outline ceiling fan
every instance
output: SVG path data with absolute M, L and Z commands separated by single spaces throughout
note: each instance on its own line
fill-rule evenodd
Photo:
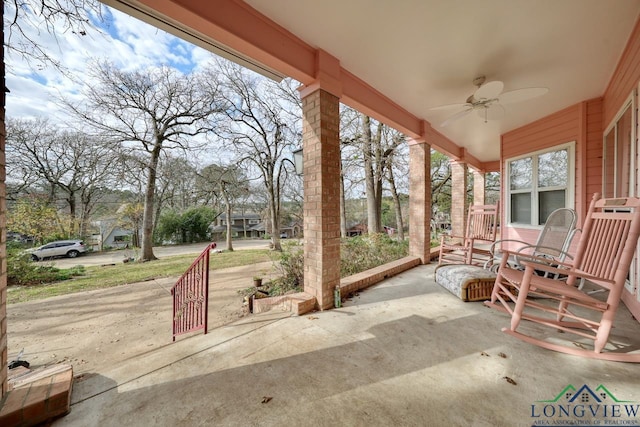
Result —
M 489 120 L 496 120 L 502 118 L 505 113 L 505 109 L 502 104 L 506 104 L 520 102 L 544 95 L 548 92 L 548 88 L 537 87 L 520 89 L 504 92 L 502 92 L 504 85 L 502 81 L 492 81 L 485 83 L 486 76 L 480 76 L 473 80 L 473 84 L 479 88 L 472 95 L 468 97 L 465 103 L 449 104 L 431 108 L 430 110 L 437 110 L 460 109 L 460 110 L 446 119 L 441 125 L 443 127 L 465 116 L 473 111 L 477 111 L 478 115 L 484 119 L 485 123 Z

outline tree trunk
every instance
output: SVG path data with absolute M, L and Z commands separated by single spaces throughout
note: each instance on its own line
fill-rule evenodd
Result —
M 402 211 L 399 197 L 398 195 L 392 166 L 390 165 L 388 172 L 388 178 L 391 189 L 392 198 L 393 200 L 396 219 L 396 226 L 398 234 L 398 240 L 403 241 L 404 237 Z
M 153 243 L 152 239 L 153 227 L 155 189 L 156 177 L 158 162 L 161 149 L 161 144 L 159 141 L 152 152 L 147 169 L 149 174 L 145 190 L 143 221 L 142 226 L 143 230 L 141 250 L 141 255 L 139 261 L 144 262 L 157 259 L 153 252 Z
M 223 197 L 225 201 L 225 210 L 227 219 L 226 230 L 226 250 L 233 251 L 232 238 L 232 231 L 233 233 L 232 224 L 232 216 L 231 218 L 232 213 L 231 204 L 228 195 L 224 189 L 222 191 Z
M 273 245 L 273 249 L 277 251 L 282 251 L 279 233 L 279 212 L 278 212 L 276 196 L 274 192 L 274 188 L 272 184 L 269 189 L 269 200 L 268 202 L 271 220 L 271 234 Z M 273 179 L 270 181 L 273 182 Z
M 346 204 L 344 186 L 344 175 L 341 169 L 340 178 L 340 221 L 341 237 L 345 238 L 347 235 L 346 210 Z
M 363 146 L 362 149 L 364 161 L 365 187 L 367 203 L 367 220 L 368 234 L 375 234 L 380 232 L 379 226 L 378 209 L 376 203 L 376 190 L 373 167 L 372 147 L 373 143 L 372 139 L 370 118 L 362 113 L 362 122 L 364 134 Z

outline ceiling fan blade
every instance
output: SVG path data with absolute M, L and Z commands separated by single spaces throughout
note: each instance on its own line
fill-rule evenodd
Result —
M 489 106 L 482 108 L 476 110 L 478 114 L 483 120 L 484 118 L 485 124 L 489 120 L 498 120 L 504 117 L 505 113 L 505 109 L 502 105 L 494 103 Z
M 455 108 L 459 109 L 460 108 L 464 108 L 471 107 L 471 104 L 465 103 L 456 103 L 454 104 L 450 104 L 433 107 L 432 107 L 428 109 L 432 111 L 435 110 L 445 110 Z
M 497 98 L 501 93 L 504 87 L 503 82 L 499 81 L 491 81 L 479 87 L 473 95 L 473 98 L 477 101 L 484 99 L 490 99 Z
M 519 89 L 502 93 L 498 98 L 500 103 L 505 104 L 519 102 L 527 100 L 544 95 L 548 92 L 548 88 L 536 87 L 538 88 L 529 88 Z
M 472 111 L 473 111 L 473 108 L 468 108 L 466 109 L 461 111 L 451 116 L 444 121 L 440 126 L 444 127 L 457 120 L 463 117 Z

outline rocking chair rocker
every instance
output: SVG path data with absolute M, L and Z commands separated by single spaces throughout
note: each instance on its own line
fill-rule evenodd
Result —
M 610 199 L 602 199 L 595 193 L 584 223 L 575 258 L 571 263 L 554 261 L 550 266 L 548 259 L 532 256 L 523 256 L 513 253 L 504 254 L 518 257 L 519 262 L 526 267 L 524 271 L 510 267 L 507 261 L 510 256 L 503 256 L 490 300 L 484 303 L 490 307 L 504 311 L 511 315 L 510 327 L 501 329 L 506 333 L 529 343 L 548 349 L 574 355 L 607 360 L 640 363 L 640 349 L 632 347 L 622 339 L 610 340 L 610 334 L 640 234 L 640 199 L 634 197 Z M 517 331 L 523 319 L 557 330 L 570 333 L 586 339 L 572 342 L 565 336 L 540 338 Z M 583 278 L 590 284 L 605 291 L 597 294 L 576 287 Z M 545 277 L 534 273 L 541 270 L 547 271 L 551 274 Z M 567 278 L 561 280 L 554 278 L 559 275 Z

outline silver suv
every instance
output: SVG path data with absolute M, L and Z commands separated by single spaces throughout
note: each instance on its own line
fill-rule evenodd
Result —
M 87 250 L 82 240 L 65 240 L 63 241 L 56 241 L 48 243 L 40 247 L 30 250 L 31 257 L 34 261 L 38 261 L 47 258 L 62 256 L 65 256 L 70 258 L 74 258 L 81 254 L 85 253 Z

